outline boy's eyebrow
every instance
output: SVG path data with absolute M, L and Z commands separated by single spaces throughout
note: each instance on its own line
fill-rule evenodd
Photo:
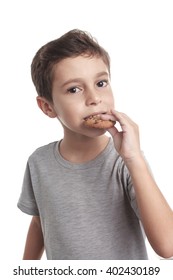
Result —
M 69 83 L 73 83 L 82 81 L 82 78 L 75 78 L 73 79 L 74 78 L 70 79 L 64 82 L 61 86 L 62 87 L 63 87 L 69 84 Z M 109 73 L 105 71 L 104 71 L 97 73 L 95 76 L 95 78 L 99 78 L 99 77 L 107 75 L 105 76 L 109 76 Z
M 96 74 L 96 76 L 97 78 L 105 75 L 108 76 L 109 76 L 109 73 L 107 71 L 103 71 Z

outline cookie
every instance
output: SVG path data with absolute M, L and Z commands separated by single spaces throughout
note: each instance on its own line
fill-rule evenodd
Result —
M 103 129 L 107 129 L 113 127 L 115 125 L 115 121 L 109 120 L 104 120 L 100 119 L 100 117 L 96 115 L 92 116 L 91 116 L 85 119 L 84 122 L 85 126 L 95 128 Z

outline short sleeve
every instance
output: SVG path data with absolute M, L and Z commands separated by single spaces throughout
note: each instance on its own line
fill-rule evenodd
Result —
M 18 208 L 25 213 L 31 215 L 35 216 L 39 216 L 39 213 L 34 193 L 32 184 L 32 180 L 30 170 L 28 162 L 27 164 L 23 181 L 22 189 L 19 200 L 17 204 Z

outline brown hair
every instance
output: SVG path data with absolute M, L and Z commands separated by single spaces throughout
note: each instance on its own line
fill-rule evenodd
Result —
M 75 29 L 66 33 L 61 37 L 46 44 L 40 48 L 34 57 L 31 66 L 31 72 L 32 80 L 36 88 L 36 90 L 39 96 L 45 97 L 48 101 L 52 101 L 52 84 L 54 71 L 54 67 L 57 63 L 66 58 L 72 57 L 76 57 L 81 55 L 96 56 L 102 58 L 104 62 L 107 66 L 110 73 L 110 59 L 108 54 L 89 33 L 76 29 Z

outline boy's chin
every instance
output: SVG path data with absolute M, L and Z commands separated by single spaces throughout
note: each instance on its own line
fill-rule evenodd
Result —
M 87 132 L 86 135 L 87 136 L 93 138 L 91 137 L 95 138 L 93 137 L 98 137 L 103 135 L 107 132 L 106 131 L 105 129 L 98 129 L 94 128 L 93 130 L 93 128 L 88 130 L 91 130 Z

